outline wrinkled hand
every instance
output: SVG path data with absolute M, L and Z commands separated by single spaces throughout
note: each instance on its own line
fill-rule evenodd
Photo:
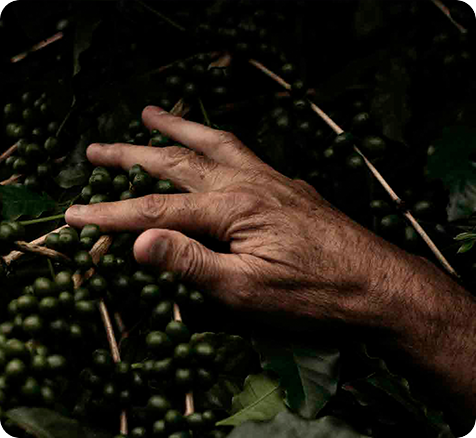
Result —
M 271 317 L 283 316 L 327 322 L 341 322 L 371 325 L 373 316 L 378 317 L 386 291 L 377 286 L 389 269 L 378 270 L 384 262 L 389 265 L 394 248 L 352 221 L 325 201 L 310 185 L 300 180 L 292 180 L 280 174 L 259 159 L 233 135 L 173 116 L 156 107 L 147 107 L 142 114 L 147 128 L 156 129 L 191 149 L 175 146 L 159 148 L 121 144 L 90 146 L 87 151 L 88 159 L 95 165 L 129 168 L 139 162 L 152 176 L 169 179 L 185 193 L 166 195 L 151 195 L 125 201 L 73 207 L 67 211 L 66 220 L 70 225 L 80 227 L 88 223 L 96 223 L 104 230 L 143 232 L 135 243 L 134 253 L 138 263 L 153 264 L 163 269 L 174 271 L 236 309 L 264 311 Z M 230 253 L 216 253 L 198 241 L 201 234 L 229 243 Z

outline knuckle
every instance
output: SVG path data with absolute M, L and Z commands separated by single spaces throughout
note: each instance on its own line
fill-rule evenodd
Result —
M 191 240 L 186 243 L 182 244 L 176 248 L 174 248 L 174 257 L 175 259 L 173 265 L 179 267 L 182 276 L 186 279 L 200 279 L 203 268 L 203 255 L 196 241 Z
M 226 212 L 232 223 L 239 223 L 241 219 L 249 218 L 267 211 L 271 211 L 276 205 L 273 198 L 260 196 L 251 189 L 241 188 L 239 190 L 231 192 L 227 194 L 229 201 L 225 204 L 229 206 L 228 211 Z
M 161 149 L 164 154 L 163 158 L 166 162 L 167 166 L 171 167 L 175 167 L 183 163 L 184 159 L 188 159 L 195 153 L 190 150 L 183 147 L 177 146 L 172 146 Z
M 200 179 L 204 179 L 211 174 L 211 172 L 217 168 L 218 163 L 203 155 L 201 155 L 194 151 L 181 147 L 171 146 L 173 147 L 164 148 L 167 154 L 165 160 L 166 164 L 169 169 L 181 166 L 184 168 L 189 168 L 196 173 L 197 173 Z
M 305 191 L 306 194 L 311 195 L 311 197 L 316 198 L 320 198 L 319 194 L 314 187 L 305 181 L 301 179 L 297 179 L 293 181 L 300 189 Z
M 239 141 L 236 136 L 232 133 L 227 131 L 220 130 L 218 133 L 219 144 L 223 146 L 229 145 L 231 146 L 235 146 Z
M 152 221 L 156 221 L 163 216 L 165 209 L 165 196 L 148 195 L 138 198 L 138 212 L 141 218 L 143 218 L 148 224 Z

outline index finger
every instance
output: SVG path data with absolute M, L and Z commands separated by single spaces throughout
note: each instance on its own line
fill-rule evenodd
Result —
M 147 106 L 143 111 L 142 116 L 144 124 L 150 129 L 156 129 L 165 135 L 182 144 L 194 150 L 203 154 L 219 163 L 234 167 L 243 168 L 247 168 L 265 165 L 257 156 L 232 134 L 228 132 L 214 129 L 195 122 L 186 120 L 180 117 L 171 114 L 156 106 Z

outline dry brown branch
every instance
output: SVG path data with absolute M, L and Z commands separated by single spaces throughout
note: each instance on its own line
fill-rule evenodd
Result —
M 182 59 L 169 64 L 147 72 L 140 76 L 138 77 L 141 79 L 146 78 L 155 74 L 159 74 L 169 69 L 174 67 L 177 63 L 190 61 L 196 57 L 196 55 L 194 55 L 187 58 Z M 214 51 L 209 53 L 210 58 L 214 59 L 220 56 L 221 52 Z
M 16 152 L 18 147 L 18 143 L 16 143 L 10 147 L 4 152 L 0 155 L 0 163 L 4 162 L 4 161 Z
M 50 37 L 38 43 L 31 47 L 31 49 L 25 52 L 19 54 L 11 58 L 10 62 L 15 63 L 20 61 L 24 59 L 31 53 L 39 50 L 63 38 L 63 32 L 57 32 L 57 33 Z
M 444 4 L 444 3 L 439 0 L 432 0 L 433 4 L 440 9 L 443 13 L 450 21 L 460 32 L 464 34 L 468 32 L 467 29 L 454 20 L 452 16 L 451 15 L 450 11 Z
M 44 235 L 30 242 L 31 245 L 43 245 L 46 239 L 46 237 L 50 234 L 58 232 L 62 229 L 69 226 L 69 225 L 65 225 L 61 227 Z M 4 260 L 7 265 L 11 264 L 14 261 L 21 257 L 24 253 L 25 252 L 17 251 L 12 251 L 11 253 L 4 257 Z
M 111 354 L 115 363 L 120 362 L 121 360 L 119 347 L 115 335 L 114 330 L 108 310 L 103 298 L 99 299 L 98 307 L 105 330 Z M 90 251 L 91 256 L 94 263 L 97 264 L 102 256 L 107 253 L 112 243 L 113 238 L 109 235 L 103 235 L 98 240 Z M 77 273 L 73 275 L 74 284 L 76 289 L 82 285 L 84 281 L 90 278 L 94 273 L 96 269 L 92 268 L 83 274 Z M 126 435 L 128 430 L 127 421 L 127 415 L 125 410 L 122 410 L 120 417 L 120 433 Z
M 232 58 L 230 54 L 226 52 L 220 56 L 217 60 L 212 62 L 209 64 L 208 69 L 215 67 L 222 67 L 220 68 L 228 67 L 231 63 Z
M 120 362 L 121 360 L 118 345 L 115 338 L 114 331 L 110 317 L 105 303 L 103 299 L 100 299 L 99 304 L 99 309 L 103 323 L 105 328 L 108 341 L 112 356 L 115 363 Z
M 24 253 L 31 253 L 41 255 L 59 262 L 64 263 L 70 266 L 73 265 L 73 261 L 66 255 L 54 250 L 41 246 L 33 244 L 23 241 L 16 241 L 14 244 L 18 251 Z
M 107 253 L 109 248 L 112 243 L 112 237 L 108 235 L 102 235 L 98 240 L 90 251 L 91 256 L 94 264 L 97 264 L 102 256 Z M 73 279 L 75 287 L 76 288 L 80 287 L 82 284 L 94 274 L 95 270 L 93 267 L 84 273 L 76 273 L 73 275 Z
M 185 404 L 185 416 L 189 415 L 195 412 L 194 401 L 193 394 L 192 392 L 188 392 L 186 395 Z
M 0 182 L 0 185 L 10 185 L 14 184 L 19 181 L 22 177 L 23 175 L 16 174 L 14 175 L 13 175 L 9 178 L 6 180 Z
M 193 392 L 191 391 L 186 394 L 185 401 L 185 413 L 184 415 L 186 416 L 195 412 L 194 403 Z M 173 313 L 174 317 L 174 321 L 182 321 L 182 318 L 179 307 L 176 302 L 175 304 L 174 302 Z

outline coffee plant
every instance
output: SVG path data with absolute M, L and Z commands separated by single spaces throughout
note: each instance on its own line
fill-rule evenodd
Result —
M 0 20 L 2 103 L 0 174 L 0 420 L 5 432 L 17 437 L 185 438 L 318 436 L 373 437 L 453 437 L 459 430 L 440 406 L 437 394 L 383 360 L 366 340 L 344 342 L 328 332 L 297 336 L 279 330 L 270 334 L 265 324 L 251 323 L 212 299 L 207 293 L 170 272 L 139 265 L 132 254 L 136 233 L 103 233 L 94 222 L 78 229 L 65 225 L 64 212 L 70 205 L 121 201 L 142 196 L 178 193 L 172 181 L 152 177 L 139 163 L 126 170 L 91 166 L 84 151 L 91 142 L 124 143 L 160 148 L 178 144 L 156 130 L 151 132 L 141 123 L 141 110 L 150 103 L 208 126 L 232 132 L 265 161 L 290 178 L 302 178 L 351 218 L 398 246 L 440 264 L 472 291 L 476 283 L 476 261 L 472 247 L 476 241 L 476 132 L 473 124 L 476 113 L 474 13 L 464 2 L 355 0 L 351 2 L 236 0 L 157 2 L 137 0 L 112 2 L 10 2 Z

